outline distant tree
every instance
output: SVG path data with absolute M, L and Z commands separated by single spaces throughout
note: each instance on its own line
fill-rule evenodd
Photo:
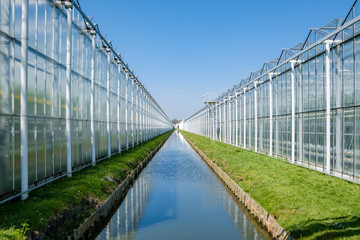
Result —
M 177 124 L 181 122 L 181 120 L 173 119 L 172 120 L 173 124 Z

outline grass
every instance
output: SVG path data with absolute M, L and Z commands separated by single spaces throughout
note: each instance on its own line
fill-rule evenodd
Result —
M 86 168 L 73 174 L 72 178 L 63 178 L 31 192 L 28 199 L 24 201 L 10 201 L 0 206 L 0 239 L 25 239 L 26 236 L 32 236 L 46 233 L 48 239 L 64 239 L 88 217 L 98 207 L 103 203 L 126 177 L 138 164 L 142 160 L 172 133 L 168 132 L 149 141 L 141 144 L 119 155 L 115 155 L 109 159 L 99 162 L 96 166 Z M 104 178 L 111 177 L 116 182 L 112 183 Z
M 181 131 L 187 137 L 212 160 L 216 160 L 216 164 L 224 171 L 245 191 L 258 203 L 277 219 L 278 223 L 296 239 L 360 239 L 360 185 L 287 163 L 282 160 L 272 158 L 219 142 L 195 134 Z

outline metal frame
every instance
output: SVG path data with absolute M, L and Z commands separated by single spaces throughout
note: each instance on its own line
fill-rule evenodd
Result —
M 0 11 L 10 13 L 2 16 L 9 18 L 8 25 L 0 24 L 0 56 L 0 68 L 7 85 L 0 90 L 1 99 L 5 99 L 3 93 L 10 97 L 7 101 L 0 101 L 0 137 L 3 151 L 0 152 L 0 168 L 10 174 L 0 174 L 0 204 L 20 195 L 23 200 L 27 198 L 29 192 L 39 186 L 65 176 L 71 177 L 73 172 L 96 163 L 106 157 L 121 152 L 122 148 L 128 148 L 127 128 L 136 121 L 136 143 L 132 132 L 132 147 L 143 142 L 144 128 L 146 133 L 145 141 L 173 128 L 173 124 L 166 114 L 114 49 L 111 43 L 101 33 L 98 27 L 83 12 L 76 2 L 47 0 L 41 9 L 37 0 L 33 4 L 34 13 L 29 14 L 29 1 L 23 0 L 21 6 L 22 22 L 14 23 L 15 0 L 10 0 L 10 4 L 1 6 Z M 132 102 L 128 102 L 127 89 L 120 89 L 129 76 L 132 80 Z M 123 115 L 127 115 L 127 109 L 136 112 L 136 116 L 130 123 L 127 118 L 122 122 Z M 28 32 L 29 22 L 35 20 L 35 31 Z M 21 57 L 15 56 L 15 50 L 18 46 L 21 50 Z M 37 20 L 41 16 L 51 20 L 41 23 Z M 14 30 L 21 27 L 21 35 Z M 22 136 L 19 142 L 15 140 L 18 136 Z M 14 74 L 17 69 L 21 77 Z M 101 115 L 101 111 L 106 111 L 106 115 Z M 100 61 L 105 55 L 106 61 Z M 79 95 L 74 93 L 79 90 Z M 11 158 L 11 164 L 7 163 Z
M 358 134 L 355 129 L 359 129 L 360 105 L 359 76 L 356 75 L 356 66 L 360 64 L 360 60 L 358 52 L 360 47 L 356 45 L 355 38 L 360 39 L 360 31 L 359 27 L 360 17 L 354 10 L 360 3 L 355 2 L 346 18 L 342 19 L 336 19 L 322 28 L 311 29 L 304 43 L 298 44 L 292 48 L 283 49 L 279 58 L 264 64 L 261 70 L 251 73 L 249 77 L 213 100 L 216 104 L 215 112 L 219 111 L 220 132 L 214 139 L 233 144 L 229 139 L 233 131 L 222 132 L 223 123 L 235 121 L 236 133 L 242 128 L 241 146 L 255 151 L 290 159 L 292 163 L 302 165 L 334 175 L 360 181 L 360 149 L 356 141 Z M 234 97 L 239 100 L 236 111 L 242 112 L 243 117 L 233 116 L 229 107 L 228 114 L 223 106 L 223 102 Z M 185 120 L 185 130 L 193 129 L 192 122 L 200 116 L 200 111 L 189 118 Z M 345 103 L 345 91 L 350 92 L 350 105 Z M 350 71 L 343 71 L 346 61 L 350 61 Z M 232 116 L 232 119 L 222 120 L 223 116 Z M 350 74 L 349 80 L 345 80 L 346 74 Z M 351 81 L 351 87 L 344 82 Z M 345 53 L 349 60 L 344 59 Z M 353 129 L 351 133 L 345 131 Z M 234 145 L 238 145 L 236 138 Z M 330 124 L 333 118 L 334 125 Z

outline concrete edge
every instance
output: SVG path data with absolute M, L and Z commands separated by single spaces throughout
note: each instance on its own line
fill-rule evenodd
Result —
M 171 134 L 161 143 L 140 163 L 138 165 L 126 178 L 119 186 L 110 196 L 102 206 L 98 209 L 88 218 L 81 224 L 79 228 L 75 229 L 74 230 L 72 239 L 78 240 L 79 239 L 91 239 L 98 229 L 99 228 L 95 226 L 101 226 L 106 220 L 115 208 L 119 206 L 125 197 L 128 191 L 140 173 L 146 166 L 154 156 L 166 142 L 172 134 Z
M 262 226 L 267 230 L 274 239 L 285 240 L 293 240 L 289 233 L 278 224 L 274 217 L 269 214 L 264 208 L 257 203 L 233 180 L 221 169 L 211 160 L 196 146 L 185 136 L 182 133 L 182 135 L 191 146 L 201 157 L 227 186 L 245 207 L 255 218 L 260 224 Z

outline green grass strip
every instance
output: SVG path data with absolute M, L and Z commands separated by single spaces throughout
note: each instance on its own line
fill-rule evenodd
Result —
M 278 223 L 296 239 L 360 239 L 360 185 L 311 170 L 287 163 L 282 160 L 272 158 L 216 141 L 192 133 L 181 131 L 189 139 L 224 171 L 245 191 L 258 203 L 277 219 Z
M 29 193 L 29 197 L 26 201 L 10 202 L 0 205 L 0 239 L 22 239 L 39 231 L 39 233 L 48 231 L 48 225 L 52 224 L 53 235 L 47 238 L 54 239 L 65 239 L 67 234 L 71 234 L 73 230 L 78 227 L 81 223 L 105 201 L 133 169 L 173 132 L 171 131 L 139 145 L 127 151 L 100 162 L 96 166 L 86 168 L 73 174 L 72 178 L 63 178 L 46 185 Z M 104 178 L 111 177 L 117 183 L 112 183 Z

